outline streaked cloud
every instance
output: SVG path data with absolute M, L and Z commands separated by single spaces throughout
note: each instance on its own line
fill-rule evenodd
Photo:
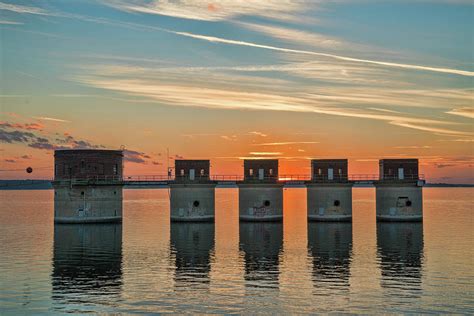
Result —
M 464 108 L 460 108 L 454 109 L 450 111 L 446 112 L 446 113 L 454 115 L 461 116 L 469 118 L 474 118 L 474 107 L 466 107 Z M 472 102 L 474 102 L 474 98 L 473 97 Z
M 267 134 L 257 131 L 250 131 L 252 132 L 248 132 L 248 134 L 256 135 L 258 136 L 265 137 L 269 136 Z
M 288 145 L 305 144 L 317 144 L 320 142 L 312 141 L 293 141 L 291 142 L 271 142 L 267 143 L 251 144 L 254 146 L 284 146 Z
M 406 69 L 410 70 L 425 71 L 450 74 L 470 77 L 474 76 L 474 72 L 464 70 L 448 68 L 436 67 L 421 65 L 398 63 L 374 60 L 356 58 L 333 54 L 311 51 L 306 50 L 292 49 L 269 45 L 265 45 L 251 42 L 222 38 L 213 36 L 209 36 L 187 32 L 182 32 L 163 29 L 164 31 L 178 35 L 215 43 L 221 43 L 226 44 L 251 47 L 283 52 L 290 53 L 319 56 L 331 58 L 339 60 L 359 63 L 376 65 L 385 67 Z
M 38 116 L 34 116 L 33 118 L 38 120 L 45 121 L 59 122 L 64 123 L 68 123 L 72 121 L 56 118 L 50 117 Z
M 8 3 L 0 2 L 0 10 L 10 11 L 13 12 L 23 14 L 44 15 L 49 15 L 48 11 L 45 10 L 37 7 L 21 5 Z
M 264 1 L 258 0 L 219 0 L 215 1 L 195 0 L 186 0 L 164 1 L 154 0 L 150 1 L 140 0 L 133 1 L 115 0 L 106 0 L 107 4 L 117 9 L 132 12 L 163 15 L 180 18 L 209 21 L 218 21 L 226 19 L 230 19 L 239 16 L 257 16 L 281 20 L 295 20 L 294 14 L 302 11 L 308 7 L 309 3 L 305 1 L 293 0 L 286 1 L 274 0 L 268 0 Z
M 256 156 L 278 156 L 284 154 L 281 152 L 249 152 L 249 155 Z
M 0 19 L 0 24 L 7 25 L 22 25 L 25 23 L 15 21 L 1 20 Z

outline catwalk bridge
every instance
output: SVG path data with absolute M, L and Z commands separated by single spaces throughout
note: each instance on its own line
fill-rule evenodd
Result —
M 97 175 L 96 176 L 76 177 L 66 180 L 72 185 L 104 185 L 119 184 L 131 187 L 153 187 L 168 186 L 175 183 L 185 184 L 212 183 L 218 186 L 224 187 L 229 186 L 235 186 L 240 183 L 244 183 L 244 175 L 215 175 L 200 177 L 196 177 L 191 180 L 187 177 L 179 177 L 164 175 L 143 175 L 117 176 L 109 175 L 105 176 Z M 385 176 L 382 180 L 378 174 L 354 174 L 350 175 L 335 176 L 331 179 L 324 177 L 311 177 L 311 175 L 280 175 L 278 177 L 256 177 L 252 179 L 245 178 L 245 183 L 252 182 L 253 179 L 255 183 L 277 183 L 282 184 L 286 187 L 300 187 L 310 183 L 349 183 L 362 186 L 386 182 L 407 182 L 420 181 L 424 183 L 424 175 L 408 175 L 399 180 L 398 176 Z

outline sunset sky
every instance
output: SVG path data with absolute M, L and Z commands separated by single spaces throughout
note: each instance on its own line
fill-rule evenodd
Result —
M 474 75 L 473 52 L 474 6 L 471 0 L 278 0 L 273 1 L 241 0 L 130 0 L 75 1 L 65 0 L 10 1 L 0 0 L 0 179 L 52 178 L 54 148 L 126 148 L 125 174 L 166 174 L 167 147 L 172 158 L 211 159 L 212 174 L 242 174 L 242 158 L 280 158 L 280 174 L 308 174 L 311 158 L 349 158 L 349 173 L 377 173 L 379 158 L 419 158 L 422 172 L 430 182 L 474 183 L 473 164 Z M 31 175 L 24 171 L 29 165 L 35 170 Z

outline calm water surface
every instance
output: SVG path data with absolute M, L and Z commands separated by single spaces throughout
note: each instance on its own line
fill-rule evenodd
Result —
M 367 313 L 390 312 L 437 312 L 474 313 L 474 269 L 473 190 L 462 188 L 424 188 L 424 223 L 377 224 L 375 220 L 375 190 L 356 188 L 354 192 L 354 220 L 352 224 L 306 223 L 306 193 L 304 189 L 285 189 L 284 223 L 246 223 L 238 225 L 238 189 L 216 189 L 216 224 L 170 224 L 168 193 L 165 189 L 124 191 L 124 222 L 119 225 L 53 225 L 53 191 L 0 191 L 0 314 L 89 312 L 102 313 L 202 312 L 207 313 L 308 313 L 333 311 Z

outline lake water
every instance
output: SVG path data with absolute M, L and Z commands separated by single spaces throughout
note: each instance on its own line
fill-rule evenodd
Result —
M 216 224 L 170 224 L 168 193 L 167 189 L 145 190 L 124 190 L 124 224 L 102 225 L 53 225 L 53 191 L 0 191 L 0 314 L 89 312 L 100 313 L 145 313 L 180 312 L 223 313 L 305 313 L 325 312 L 392 313 L 429 312 L 474 313 L 474 267 L 473 190 L 469 188 L 424 188 L 424 223 L 393 223 L 377 224 L 375 220 L 375 190 L 371 188 L 354 188 L 353 224 L 306 223 L 306 191 L 302 189 L 286 189 L 284 193 L 284 223 L 249 223 L 238 225 L 238 189 L 216 189 Z

